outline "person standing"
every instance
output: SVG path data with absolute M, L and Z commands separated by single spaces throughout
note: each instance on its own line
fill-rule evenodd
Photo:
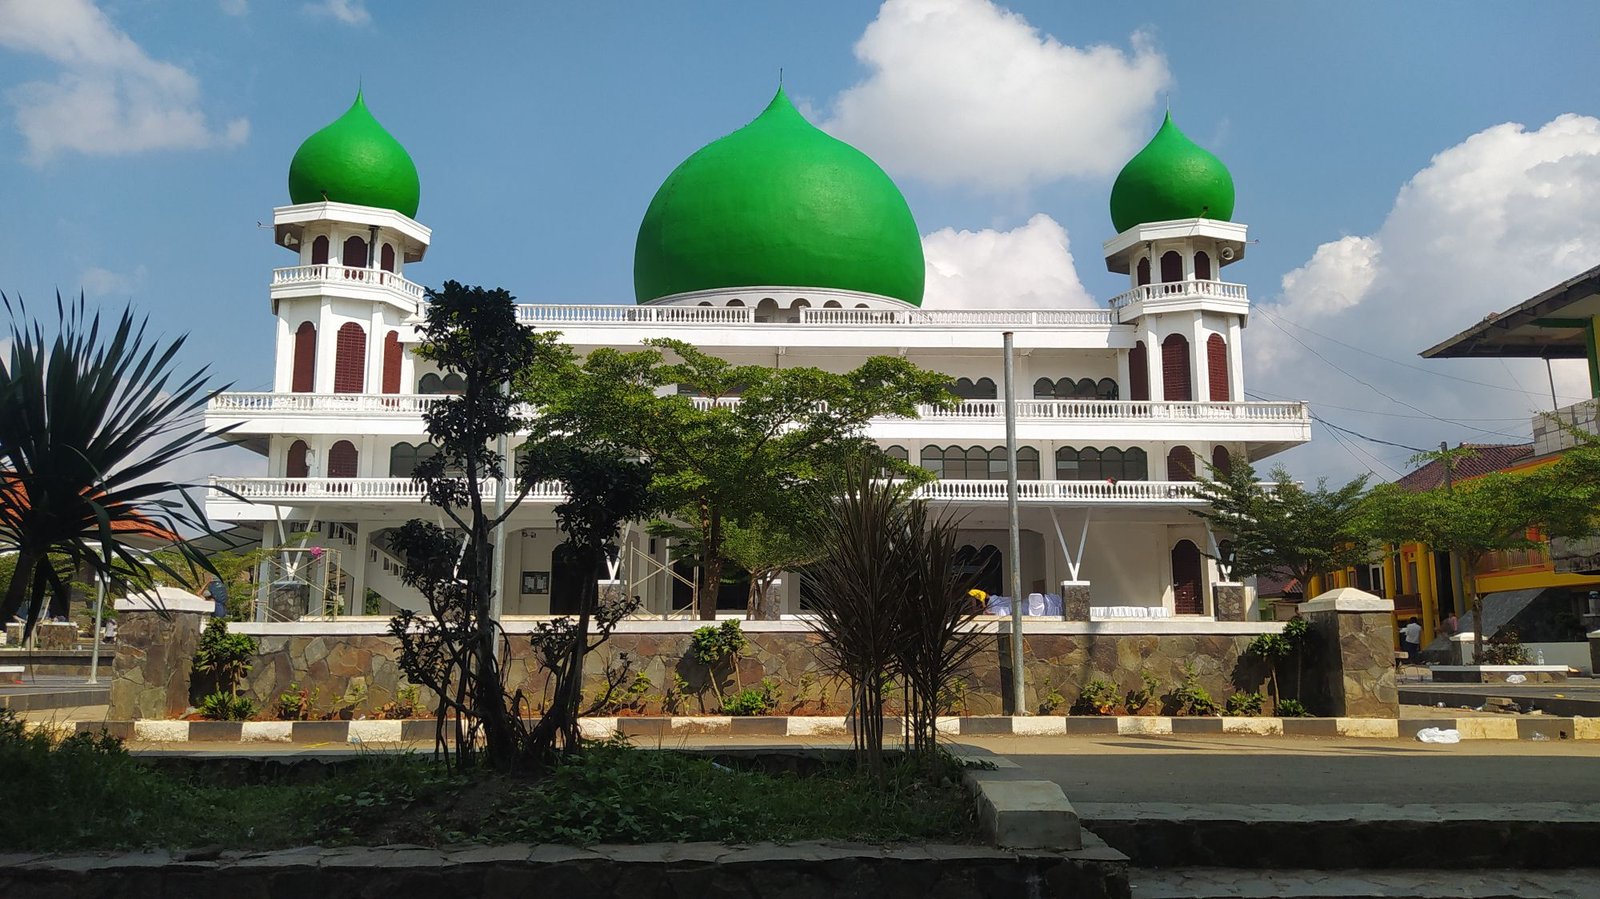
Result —
M 1422 628 L 1418 618 L 1412 617 L 1402 629 L 1401 634 L 1401 650 L 1406 653 L 1406 661 L 1411 662 L 1417 661 L 1420 651 L 1420 643 Z

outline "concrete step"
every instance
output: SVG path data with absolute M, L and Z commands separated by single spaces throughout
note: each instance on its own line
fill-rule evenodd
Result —
M 1597 864 L 1593 847 L 1600 843 L 1600 803 L 1526 802 L 1423 805 L 1331 804 L 1192 805 L 1159 803 L 1104 804 L 1074 803 L 1084 827 L 1130 858 L 1134 866 L 1168 868 L 1208 866 L 1248 869 L 1306 869 L 1335 870 L 1358 864 L 1368 870 L 1436 867 L 1448 871 L 1528 871 L 1584 867 Z M 1600 896 L 1600 882 L 1590 895 Z
M 1163 869 L 1134 868 L 1129 873 L 1133 899 L 1376 899 L 1587 899 L 1600 892 L 1600 869 L 1576 869 L 1553 871 L 1527 871 L 1343 870 L 1327 871 L 1298 869 L 1257 870 L 1226 868 L 1185 868 Z

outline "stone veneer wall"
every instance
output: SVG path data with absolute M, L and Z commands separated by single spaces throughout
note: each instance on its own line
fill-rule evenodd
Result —
M 1309 653 L 1305 703 L 1314 712 L 1337 716 L 1362 717 L 1398 717 L 1398 690 L 1394 660 L 1395 633 L 1392 602 L 1353 588 L 1342 588 L 1321 595 L 1302 604 L 1299 611 L 1309 621 L 1313 643 Z
M 109 701 L 109 717 L 114 719 L 167 718 L 181 716 L 190 705 L 191 666 L 205 616 L 191 612 L 122 611 L 119 617 L 118 641 L 113 659 Z

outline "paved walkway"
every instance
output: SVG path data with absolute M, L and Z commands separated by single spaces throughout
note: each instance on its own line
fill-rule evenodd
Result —
M 1130 872 L 1133 899 L 1353 899 L 1411 897 L 1418 899 L 1593 899 L 1600 891 L 1600 870 L 1536 871 L 1381 871 L 1246 870 L 1219 868 L 1181 868 L 1160 870 L 1135 869 Z

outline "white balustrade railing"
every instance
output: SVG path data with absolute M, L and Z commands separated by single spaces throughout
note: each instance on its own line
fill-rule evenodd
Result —
M 378 269 L 349 267 L 331 264 L 320 264 L 274 269 L 272 281 L 273 285 L 319 282 L 328 282 L 371 285 L 390 289 L 418 301 L 424 299 L 423 287 L 395 273 Z
M 300 502 L 328 500 L 421 500 L 424 495 L 423 486 L 409 478 L 334 478 L 212 477 L 209 482 L 211 489 L 209 498 L 215 500 L 242 499 L 248 501 L 279 502 L 283 501 Z M 540 482 L 529 492 L 528 498 L 534 500 L 560 500 L 565 498 L 565 491 L 559 482 Z M 484 496 L 492 496 L 497 485 L 491 478 L 480 483 Z
M 1058 310 L 870 309 L 800 308 L 797 319 L 790 320 L 795 309 L 777 310 L 775 319 L 755 307 L 533 304 L 517 306 L 517 321 L 531 325 L 645 324 L 658 325 L 732 325 L 895 326 L 918 325 L 966 327 L 1023 326 L 1106 326 L 1116 322 L 1108 309 L 1062 309 Z
M 1198 422 L 1309 423 L 1309 410 L 1304 402 L 1206 402 L 1036 399 L 1017 401 L 1018 420 L 1034 423 L 1048 421 L 1080 421 L 1138 423 Z M 267 392 L 228 392 L 212 398 L 207 412 L 222 415 L 256 416 L 278 414 L 373 414 L 417 416 L 448 397 L 441 395 L 277 393 Z M 927 421 L 1003 419 L 1005 413 L 1003 400 L 966 400 L 949 409 L 919 405 L 918 417 Z M 738 405 L 739 397 L 691 397 L 691 402 L 697 409 Z M 518 414 L 532 415 L 532 407 L 525 407 Z
M 217 501 L 232 499 L 270 503 L 286 502 L 422 500 L 423 487 L 409 478 L 242 478 L 212 477 L 210 499 Z M 1020 502 L 1045 502 L 1145 503 L 1201 503 L 1198 484 L 1185 481 L 1023 480 L 1018 483 Z M 1003 480 L 937 480 L 918 488 L 917 497 L 931 500 L 997 502 L 1006 500 L 1007 483 Z M 556 482 L 541 482 L 527 496 L 534 501 L 558 501 L 566 498 L 563 486 Z M 483 493 L 490 496 L 496 487 L 493 480 L 482 482 Z
M 370 414 L 419 415 L 446 397 L 435 394 L 397 394 L 226 392 L 213 397 L 208 405 L 208 412 L 222 414 L 256 415 L 269 414 Z
M 1175 503 L 1196 504 L 1204 502 L 1197 483 L 1185 481 L 1037 480 L 1019 480 L 1018 485 L 1019 502 L 1074 502 L 1153 504 Z M 1004 502 L 1007 498 L 1007 482 L 1003 480 L 937 480 L 917 489 L 917 498 L 950 501 Z
M 1249 300 L 1246 285 L 1210 280 L 1185 280 L 1176 282 L 1142 285 L 1112 298 L 1107 305 L 1112 311 L 1133 303 L 1165 299 L 1200 298 L 1218 298 L 1243 301 Z

